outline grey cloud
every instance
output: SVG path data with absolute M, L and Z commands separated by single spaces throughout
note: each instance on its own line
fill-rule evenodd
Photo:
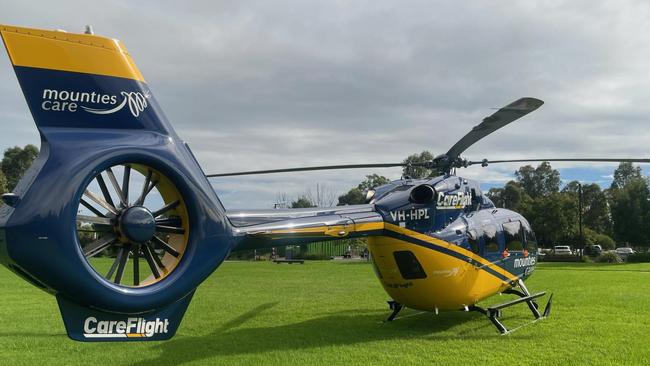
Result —
M 649 4 L 639 1 L 614 2 L 566 1 L 488 2 L 426 1 L 394 2 L 376 1 L 334 2 L 266 1 L 116 2 L 82 1 L 60 1 L 35 5 L 24 2 L 0 5 L 4 20 L 13 24 L 80 31 L 86 23 L 94 24 L 95 32 L 124 40 L 179 134 L 189 142 L 206 171 L 211 172 L 339 163 L 399 161 L 409 154 L 426 149 L 441 153 L 495 108 L 522 96 L 537 96 L 547 103 L 539 110 L 467 150 L 471 158 L 630 156 L 647 157 L 650 84 Z M 214 181 L 217 189 L 235 205 L 271 205 L 277 192 L 285 189 L 295 196 L 318 180 L 328 181 L 341 193 L 363 178 L 363 172 L 342 171 Z M 0 147 L 34 142 L 38 139 L 6 58 L 0 60 L 0 114 L 4 117 Z M 515 168 L 493 166 L 489 169 L 468 168 L 466 175 L 492 182 L 506 181 Z M 400 170 L 390 170 L 385 173 L 397 179 Z

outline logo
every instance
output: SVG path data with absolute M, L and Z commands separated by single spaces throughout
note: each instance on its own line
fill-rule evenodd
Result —
M 459 271 L 459 267 L 452 267 L 454 268 L 443 270 L 439 270 L 431 271 L 431 275 L 434 276 L 452 277 L 458 275 Z
M 84 323 L 84 337 L 89 338 L 121 338 L 144 337 L 148 338 L 158 334 L 164 334 L 168 333 L 169 320 L 157 318 L 154 320 L 148 321 L 143 318 L 136 318 L 128 317 L 125 321 L 107 320 L 99 320 L 94 317 L 87 317 Z
M 130 112 L 134 117 L 138 117 L 148 106 L 147 99 L 151 96 L 147 93 L 121 91 L 119 95 L 104 94 L 93 92 L 84 92 L 63 90 L 47 89 L 43 89 L 41 108 L 46 111 L 63 112 L 73 112 L 84 111 L 90 113 L 103 115 L 115 113 L 121 110 L 127 106 Z
M 518 268 L 525 267 L 534 266 L 536 263 L 536 257 L 532 256 L 524 258 L 516 258 L 514 261 L 514 268 Z
M 437 209 L 461 209 L 466 206 L 470 206 L 472 202 L 472 197 L 471 193 L 457 192 L 459 193 L 449 195 L 442 193 L 438 195 L 436 205 Z

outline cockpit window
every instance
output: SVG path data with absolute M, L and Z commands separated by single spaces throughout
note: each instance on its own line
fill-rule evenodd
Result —
M 523 242 L 523 237 L 522 232 L 521 225 L 519 221 L 504 223 L 503 226 L 507 250 L 512 251 L 521 251 L 524 249 Z
M 483 209 L 490 208 L 494 208 L 495 206 L 493 202 L 485 195 L 482 196 L 482 199 L 481 208 Z
M 471 188 L 470 192 L 471 194 L 471 206 L 469 206 L 469 212 L 471 212 L 479 210 L 481 205 L 482 199 L 477 193 L 477 191 L 475 188 Z
M 528 251 L 535 252 L 538 250 L 537 242 L 535 234 L 529 227 L 526 227 L 524 231 L 525 235 L 526 244 L 526 248 Z
M 497 238 L 497 233 L 495 225 L 488 225 L 484 227 L 484 236 L 485 249 L 487 253 L 496 253 L 500 252 L 498 243 Z

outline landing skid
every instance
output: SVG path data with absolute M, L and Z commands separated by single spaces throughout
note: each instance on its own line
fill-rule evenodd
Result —
M 526 302 L 533 315 L 536 318 L 531 323 L 547 318 L 550 314 L 552 305 L 552 293 L 550 296 L 543 313 L 540 313 L 538 304 L 534 300 L 545 295 L 545 292 L 541 292 L 534 294 L 529 293 L 522 280 L 519 280 L 518 284 L 521 290 L 511 289 L 504 291 L 504 293 L 517 295 L 520 298 L 486 308 L 484 308 L 474 305 L 466 309 L 469 311 L 474 311 L 479 312 L 487 316 L 488 318 L 502 335 L 510 333 L 522 327 L 522 326 L 509 330 L 499 319 L 502 314 L 502 309 L 521 303 Z
M 475 311 L 487 316 L 492 323 L 502 335 L 508 334 L 528 325 L 544 319 L 550 316 L 553 295 L 551 294 L 543 312 L 540 314 L 539 307 L 535 299 L 545 296 L 546 292 L 540 292 L 531 295 L 521 279 L 517 283 L 521 291 L 513 288 L 504 291 L 503 293 L 516 295 L 520 298 L 486 308 L 484 308 L 474 305 L 467 307 L 461 310 L 468 311 Z M 502 315 L 502 309 L 519 304 L 524 302 L 527 304 L 535 319 L 532 321 L 516 328 L 508 329 L 499 319 Z M 405 306 L 393 300 L 387 301 L 392 312 L 384 322 L 390 322 L 396 319 L 397 316 Z

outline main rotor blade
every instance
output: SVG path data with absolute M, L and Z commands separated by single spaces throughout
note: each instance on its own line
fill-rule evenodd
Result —
M 481 161 L 468 161 L 466 165 L 473 165 L 480 164 L 486 167 L 488 164 L 503 163 L 510 163 L 533 162 L 546 162 L 544 161 L 553 162 L 616 162 L 645 163 L 650 163 L 650 158 L 557 158 L 553 159 L 523 159 L 501 160 L 491 160 L 485 159 Z
M 279 169 L 248 171 L 227 173 L 211 174 L 206 175 L 207 178 L 214 177 L 237 176 L 246 175 L 266 174 L 277 173 L 308 171 L 329 170 L 348 169 L 371 168 L 383 168 L 407 166 L 415 166 L 420 164 L 394 163 L 378 163 L 376 164 L 359 164 L 341 165 L 321 166 L 303 167 Z
M 446 154 L 450 162 L 455 161 L 457 157 L 473 144 L 495 131 L 516 120 L 539 108 L 545 102 L 535 98 L 525 97 L 519 99 L 500 109 L 489 117 L 484 118 L 482 122 L 476 126 L 453 146 L 450 149 Z

